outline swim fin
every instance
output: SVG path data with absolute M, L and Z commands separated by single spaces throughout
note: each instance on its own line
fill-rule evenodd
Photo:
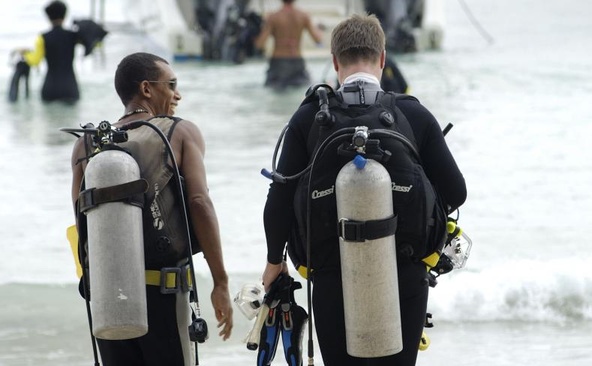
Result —
M 281 332 L 280 325 L 281 317 L 278 313 L 277 308 L 269 308 L 268 314 L 263 327 L 262 327 L 260 335 L 260 341 L 258 349 L 257 362 L 257 366 L 267 366 L 271 364 L 275 356 L 280 333 Z
M 15 64 L 15 68 L 10 84 L 9 89 L 8 98 L 10 102 L 16 102 L 18 99 L 19 89 L 21 80 L 24 80 L 25 86 L 25 95 L 28 99 L 29 95 L 29 80 L 30 66 L 22 59 Z
M 274 359 L 279 339 L 281 333 L 285 357 L 286 361 L 289 366 L 302 366 L 302 341 L 304 333 L 304 326 L 307 322 L 308 316 L 305 310 L 296 304 L 294 297 L 294 291 L 303 287 L 301 283 L 296 281 L 290 276 L 286 274 L 281 274 L 272 285 L 264 301 L 268 304 L 269 308 L 264 325 L 261 329 L 260 336 L 259 350 L 257 360 L 257 366 L 269 366 Z
M 79 250 L 78 233 L 76 225 L 72 225 L 67 228 L 66 233 L 67 239 L 70 245 L 71 250 L 73 255 L 76 268 L 76 274 L 79 279 L 81 278 L 83 273 L 82 268 L 80 261 Z
M 302 357 L 302 342 L 305 328 L 308 318 L 306 311 L 301 306 L 291 303 L 288 311 L 282 311 L 282 340 L 286 362 L 290 366 L 301 366 L 303 362 Z M 282 304 L 282 309 L 285 305 L 287 304 Z

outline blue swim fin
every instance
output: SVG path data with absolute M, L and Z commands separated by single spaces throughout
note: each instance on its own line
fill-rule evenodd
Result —
M 304 329 L 308 319 L 308 316 L 305 310 L 301 306 L 291 303 L 288 311 L 282 311 L 282 321 L 281 326 L 283 347 L 286 361 L 289 366 L 302 366 L 303 362 L 302 357 L 302 342 L 304 334 Z M 281 305 L 284 307 L 285 303 Z
M 260 338 L 260 342 L 258 347 L 257 366 L 267 366 L 271 364 L 275 356 L 280 333 L 280 322 L 281 318 L 278 313 L 277 308 L 270 308 L 267 317 L 263 326 L 261 329 Z
M 265 295 L 264 303 L 268 305 L 269 309 L 266 319 L 261 329 L 258 348 L 257 366 L 269 366 L 274 359 L 279 339 L 281 333 L 285 357 L 288 366 L 302 366 L 302 341 L 304 333 L 304 329 L 308 319 L 308 315 L 304 309 L 296 304 L 294 297 L 294 291 L 303 287 L 301 283 L 296 281 L 290 276 L 286 274 L 281 274 L 272 285 L 270 291 Z
M 304 333 L 304 327 L 308 320 L 308 316 L 306 312 L 302 307 L 297 305 L 295 299 L 294 294 L 295 290 L 303 288 L 301 283 L 296 281 L 291 277 L 289 277 L 289 287 L 284 290 L 280 295 L 281 325 L 282 340 L 285 358 L 288 366 L 302 366 L 302 341 Z

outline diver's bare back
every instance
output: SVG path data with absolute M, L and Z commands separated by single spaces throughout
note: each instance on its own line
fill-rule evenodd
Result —
M 300 46 L 301 37 L 303 32 L 311 22 L 308 14 L 300 10 L 293 7 L 285 7 L 277 12 L 269 16 L 268 20 L 272 35 L 274 39 L 274 49 L 272 57 L 277 58 L 286 58 L 301 57 Z

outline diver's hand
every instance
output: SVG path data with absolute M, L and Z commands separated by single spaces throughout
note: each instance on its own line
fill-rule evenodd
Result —
M 288 273 L 287 263 L 284 261 L 279 264 L 271 264 L 268 261 L 262 277 L 264 287 L 266 294 L 269 290 L 271 285 L 274 281 L 279 275 L 281 273 Z
M 218 321 L 217 327 L 221 328 L 219 335 L 223 340 L 227 340 L 230 337 L 233 326 L 233 311 L 230 299 L 229 291 L 227 286 L 217 285 L 214 288 L 211 294 L 211 299 L 216 318 Z

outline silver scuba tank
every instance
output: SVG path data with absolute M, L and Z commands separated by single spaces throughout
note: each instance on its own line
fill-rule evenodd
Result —
M 344 307 L 347 353 L 356 357 L 380 357 L 396 354 L 403 349 L 401 326 L 395 241 L 395 234 L 372 240 L 347 240 L 340 234 L 340 254 Z M 393 216 L 392 188 L 391 179 L 386 169 L 379 163 L 371 159 L 366 159 L 358 155 L 354 161 L 347 163 L 340 171 L 337 177 L 335 190 L 339 223 L 345 233 L 345 225 L 354 221 L 380 220 Z
M 142 208 L 131 204 L 119 201 L 102 203 L 86 212 L 87 217 L 89 272 L 93 334 L 98 338 L 112 340 L 128 339 L 142 336 L 148 332 L 142 214 Z M 134 158 L 125 152 L 117 150 L 105 150 L 91 158 L 85 170 L 85 183 L 87 189 L 109 187 L 138 180 L 140 176 L 140 170 Z

